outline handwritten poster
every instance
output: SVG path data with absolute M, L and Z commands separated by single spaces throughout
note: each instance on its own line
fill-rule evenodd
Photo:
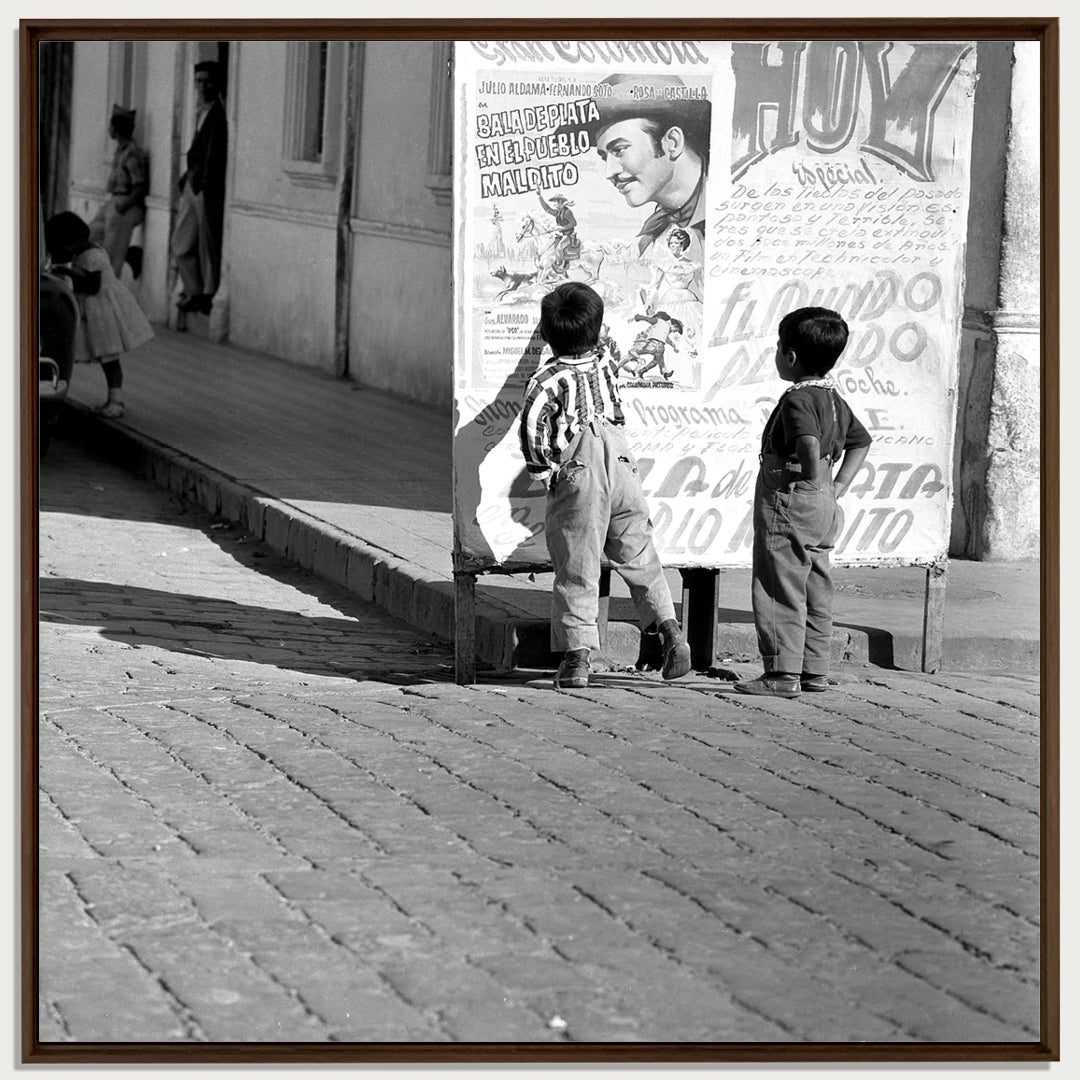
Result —
M 956 377 L 968 198 L 975 45 L 955 42 L 578 42 L 459 42 L 456 53 L 457 185 L 454 467 L 455 558 L 466 569 L 545 567 L 544 488 L 530 483 L 518 448 L 517 417 L 526 380 L 550 356 L 537 334 L 540 298 L 562 280 L 585 280 L 605 299 L 604 343 L 619 362 L 628 433 L 650 505 L 659 552 L 668 566 L 746 566 L 751 558 L 751 499 L 763 424 L 784 387 L 773 364 L 778 320 L 794 308 L 817 304 L 840 311 L 851 329 L 848 347 L 831 375 L 875 441 L 842 505 L 843 521 L 834 559 L 837 564 L 929 562 L 948 551 Z

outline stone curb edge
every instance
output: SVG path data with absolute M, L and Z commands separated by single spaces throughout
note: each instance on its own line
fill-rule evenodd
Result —
M 196 503 L 208 513 L 236 523 L 279 554 L 307 570 L 371 603 L 420 632 L 431 633 L 449 643 L 454 639 L 454 582 L 420 575 L 411 564 L 285 502 L 238 481 L 210 465 L 118 423 L 102 419 L 80 404 L 65 402 L 61 416 L 64 437 L 93 449 L 165 490 Z M 478 596 L 476 628 L 477 659 L 498 669 L 512 667 L 517 645 L 516 623 L 485 606 Z

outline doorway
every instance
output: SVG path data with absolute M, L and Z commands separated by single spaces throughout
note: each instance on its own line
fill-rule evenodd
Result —
M 173 139 L 174 174 L 180 181 L 171 187 L 171 215 L 169 249 L 169 325 L 220 341 L 227 335 L 227 300 L 224 279 L 228 163 L 232 155 L 228 101 L 231 43 L 226 41 L 192 41 L 181 46 L 176 55 Z M 204 64 L 214 64 L 213 71 L 197 70 Z M 211 85 L 213 97 L 206 96 Z

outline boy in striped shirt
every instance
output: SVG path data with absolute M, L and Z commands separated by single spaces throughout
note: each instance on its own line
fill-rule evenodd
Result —
M 564 282 L 541 300 L 540 332 L 554 356 L 533 375 L 526 388 L 520 421 L 520 442 L 529 475 L 547 486 L 546 539 L 554 570 L 551 629 L 551 649 L 564 654 L 554 681 L 557 688 L 588 686 L 591 651 L 599 649 L 598 625 L 599 581 L 602 556 L 626 580 L 644 631 L 661 633 L 664 658 L 662 673 L 665 680 L 679 678 L 690 670 L 690 651 L 677 622 L 670 592 L 654 545 L 648 507 L 640 487 L 636 465 L 623 432 L 624 422 L 614 363 L 599 345 L 604 309 L 602 298 L 581 282 Z

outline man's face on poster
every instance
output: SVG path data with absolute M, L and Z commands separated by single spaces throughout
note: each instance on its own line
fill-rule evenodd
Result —
M 666 134 L 659 136 L 661 143 L 659 151 L 653 132 L 647 122 L 640 118 L 628 118 L 599 131 L 597 139 L 597 151 L 605 167 L 605 176 L 625 199 L 628 205 L 636 207 L 659 200 L 674 173 L 674 164 L 663 148 L 663 140 L 667 138 Z

